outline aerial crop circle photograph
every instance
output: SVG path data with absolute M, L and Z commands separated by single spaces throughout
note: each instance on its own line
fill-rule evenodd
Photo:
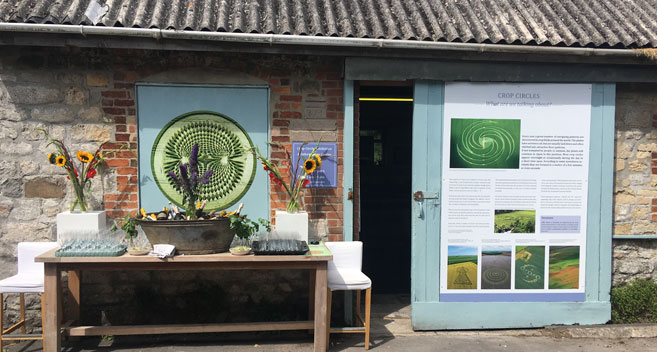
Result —
M 519 169 L 520 143 L 520 119 L 471 119 L 453 118 L 451 122 L 451 135 L 450 168 L 482 168 Z
M 549 289 L 579 289 L 580 246 L 551 246 L 549 250 Z
M 482 289 L 510 289 L 511 277 L 511 252 L 512 254 L 511 247 L 503 246 L 483 246 L 482 251 Z
M 495 210 L 494 217 L 494 233 L 520 233 L 531 234 L 535 233 L 535 226 L 536 210 Z
M 478 254 L 478 247 L 460 246 L 448 246 L 447 287 L 449 289 L 477 289 Z
M 515 289 L 544 289 L 545 258 L 545 246 L 516 246 L 515 259 Z

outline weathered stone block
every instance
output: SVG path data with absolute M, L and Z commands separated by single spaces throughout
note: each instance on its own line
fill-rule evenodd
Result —
M 632 233 L 632 226 L 631 222 L 626 224 L 616 224 L 614 227 L 614 235 L 631 235 Z
M 657 143 L 642 143 L 638 145 L 637 150 L 640 151 L 648 152 L 657 151 Z
M 626 142 L 618 142 L 616 145 L 616 158 L 621 159 L 625 159 L 631 157 L 632 153 L 632 146 L 630 143 Z
M 630 219 L 631 210 L 631 206 L 628 204 L 620 204 L 615 206 L 614 217 L 616 222 L 622 221 L 626 221 Z
M 623 171 L 621 170 L 625 169 L 625 160 L 623 159 L 617 159 L 615 165 L 616 166 L 615 169 L 617 171 Z
M 86 79 L 87 83 L 88 86 L 93 87 L 104 87 L 108 86 L 109 82 L 109 77 L 107 74 L 103 73 L 87 73 Z
M 44 133 L 37 129 L 46 129 L 46 125 L 42 123 L 27 123 L 22 126 L 21 136 L 24 140 L 35 141 L 39 140 L 43 140 L 45 137 Z
M 637 220 L 650 220 L 650 207 L 646 206 L 635 206 L 633 210 L 632 211 L 632 219 Z
M 101 108 L 100 107 L 92 106 L 94 107 L 85 108 L 79 111 L 78 116 L 82 119 L 86 121 L 101 121 L 103 117 L 103 112 Z
M 52 88 L 48 88 L 41 86 L 13 86 L 7 88 L 9 97 L 9 101 L 22 104 L 47 104 L 62 102 L 62 94 L 60 90 Z
M 22 221 L 29 220 L 35 220 L 41 213 L 41 207 L 40 200 L 20 200 L 15 203 L 9 215 L 9 219 L 14 220 Z
M 65 186 L 60 180 L 59 182 L 50 178 L 39 177 L 31 180 L 26 181 L 24 186 L 26 198 L 64 198 L 66 194 L 65 190 Z
M 27 175 L 32 175 L 36 173 L 39 169 L 39 165 L 37 162 L 30 160 L 23 160 L 19 162 L 19 164 L 20 170 L 22 174 Z
M 629 163 L 629 166 L 630 170 L 638 172 L 642 171 L 648 168 L 648 166 L 646 162 L 644 161 L 634 160 Z
M 16 139 L 18 137 L 19 131 L 21 128 L 21 124 L 16 122 L 6 121 L 4 121 L 0 120 L 0 139 L 8 138 L 12 139 Z
M 31 110 L 31 114 L 32 118 L 38 120 L 48 122 L 67 122 L 72 121 L 76 114 L 72 112 L 70 108 L 61 106 L 46 106 L 48 105 L 35 108 Z
M 24 119 L 23 115 L 15 106 L 11 105 L 5 105 L 7 106 L 0 106 L 0 119 L 8 121 L 19 121 Z M 1 105 L 1 101 L 0 104 Z
M 80 88 L 76 87 L 70 87 L 72 88 L 68 88 L 65 92 L 65 103 L 71 105 L 81 105 L 85 103 L 87 99 L 86 94 L 86 92 Z
M 324 142 L 328 142 L 337 141 L 337 132 L 312 131 L 290 131 L 290 137 L 292 141 L 297 142 L 315 142 L 321 139 Z
M 648 222 L 638 221 L 633 224 L 632 228 L 633 234 L 653 234 L 657 233 L 657 223 L 652 223 Z
M 32 154 L 33 149 L 32 145 L 24 142 L 17 143 L 13 142 L 10 142 L 0 144 L 0 150 L 7 154 L 22 155 L 28 155 Z
M 71 136 L 73 139 L 89 141 L 105 141 L 110 140 L 111 135 L 112 131 L 110 126 L 101 125 L 83 124 L 72 126 L 71 131 Z
M 289 125 L 290 130 L 301 131 L 337 131 L 337 124 L 336 120 L 318 119 L 299 119 L 297 120 L 291 120 Z

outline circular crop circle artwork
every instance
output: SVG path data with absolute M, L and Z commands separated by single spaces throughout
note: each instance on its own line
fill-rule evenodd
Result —
M 174 203 L 178 205 L 182 205 L 182 193 L 175 188 L 174 183 L 166 173 L 173 171 L 178 174 L 179 165 L 188 163 L 192 147 L 197 142 L 199 146 L 198 162 L 200 173 L 212 168 L 213 172 L 210 182 L 200 187 L 200 198 L 208 200 L 205 210 L 214 210 L 227 208 L 237 202 L 248 190 L 253 180 L 256 170 L 256 161 L 252 153 L 247 150 L 253 147 L 253 143 L 243 128 L 236 122 L 230 118 L 219 113 L 204 111 L 195 111 L 178 116 L 172 120 L 161 130 L 154 143 L 151 156 L 151 165 L 154 178 L 156 183 L 165 196 Z
M 450 168 L 486 168 L 519 169 L 520 135 L 520 120 L 508 119 L 451 119 L 451 141 Z

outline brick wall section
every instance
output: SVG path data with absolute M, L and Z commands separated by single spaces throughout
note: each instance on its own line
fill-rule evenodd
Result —
M 138 161 L 133 152 L 119 148 L 123 145 L 129 145 L 132 151 L 137 151 L 137 128 L 135 90 L 136 73 L 118 71 L 113 74 L 106 87 L 101 92 L 101 102 L 102 110 L 109 119 L 114 122 L 114 143 L 108 144 L 106 150 L 114 152 L 107 159 L 107 165 L 116 169 L 116 188 L 103 193 L 104 207 L 109 218 L 119 218 L 129 214 L 134 214 L 139 206 L 138 195 Z

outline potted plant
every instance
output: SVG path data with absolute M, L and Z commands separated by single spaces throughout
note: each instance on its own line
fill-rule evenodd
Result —
M 237 246 L 230 248 L 230 252 L 235 255 L 245 255 L 251 252 L 250 242 L 252 237 L 260 230 L 260 226 L 263 226 L 267 232 L 271 231 L 270 221 L 260 218 L 256 221 L 251 220 L 245 215 L 240 215 L 238 214 L 229 216 L 230 221 L 230 225 L 236 232 L 236 236 L 239 242 Z
M 213 173 L 212 169 L 204 170 L 199 170 L 199 146 L 196 142 L 192 147 L 187 163 L 181 163 L 178 167 L 178 172 L 169 171 L 168 175 L 178 191 L 182 193 L 183 198 L 182 210 L 177 206 L 164 207 L 162 211 L 148 213 L 143 210 L 137 216 L 136 221 L 140 225 L 151 244 L 157 244 L 164 243 L 174 245 L 179 254 L 205 254 L 225 252 L 229 250 L 230 245 L 236 235 L 243 238 L 249 238 L 253 233 L 252 229 L 255 223 L 241 213 L 242 205 L 234 211 L 228 213 L 226 210 L 209 212 L 203 211 L 208 199 L 203 199 L 201 189 L 204 185 L 209 183 Z
M 109 151 L 103 151 L 104 146 L 109 142 L 102 143 L 93 154 L 80 149 L 73 158 L 68 149 L 62 141 L 51 137 L 43 128 L 36 128 L 44 134 L 45 139 L 49 142 L 47 146 L 54 146 L 56 150 L 47 155 L 48 162 L 65 170 L 68 179 L 73 188 L 74 199 L 70 205 L 69 210 L 57 214 L 57 233 L 58 241 L 64 240 L 66 236 L 84 236 L 88 234 L 98 233 L 105 227 L 106 217 L 104 211 L 91 211 L 87 201 L 91 191 L 92 181 L 99 172 L 100 168 L 105 162 L 106 157 L 124 150 L 128 145 L 121 145 L 117 150 Z
M 302 195 L 303 191 L 310 183 L 309 176 L 321 167 L 322 163 L 322 158 L 317 152 L 321 142 L 320 140 L 307 156 L 302 157 L 303 144 L 299 149 L 295 166 L 291 161 L 289 169 L 289 178 L 290 182 L 288 183 L 277 165 L 269 159 L 262 155 L 257 148 L 251 150 L 261 162 L 271 181 L 284 189 L 288 196 L 287 205 L 285 211 L 276 210 L 276 230 L 280 233 L 293 233 L 297 234 L 297 239 L 308 241 L 308 216 L 307 212 L 303 211 Z
M 123 219 L 116 220 L 110 229 L 113 232 L 117 230 L 119 226 L 125 233 L 125 237 L 128 241 L 128 246 L 127 250 L 129 255 L 143 255 L 147 254 L 150 250 L 150 248 L 146 246 L 139 246 L 135 245 L 135 240 L 138 235 L 138 231 L 136 227 L 138 224 L 135 218 L 131 217 L 130 215 L 126 215 Z

